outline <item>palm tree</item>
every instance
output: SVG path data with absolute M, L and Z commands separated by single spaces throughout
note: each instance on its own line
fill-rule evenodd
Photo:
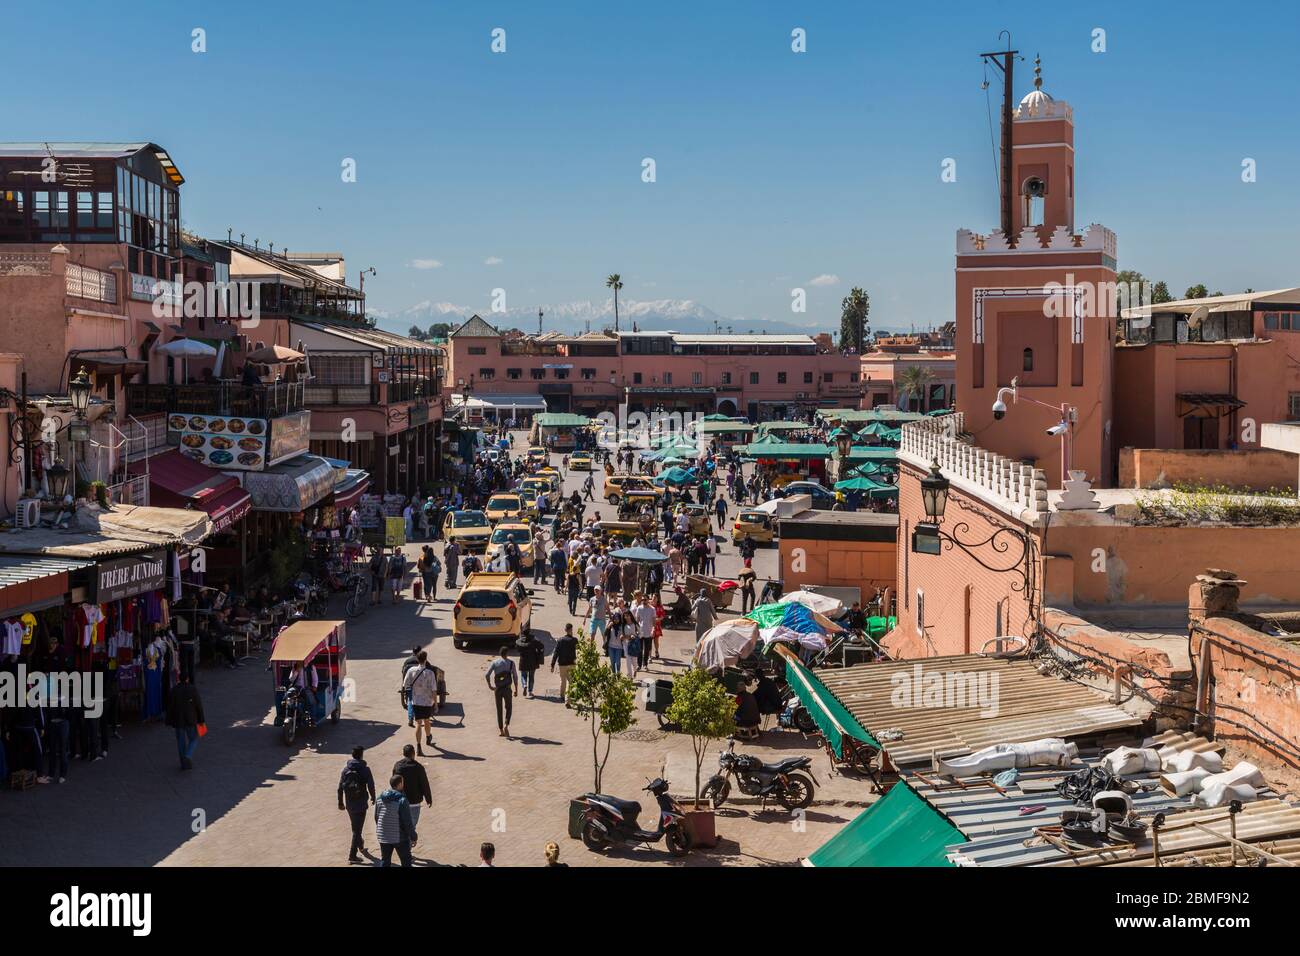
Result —
M 618 306 L 618 292 L 623 286 L 620 273 L 609 274 L 606 280 L 606 286 L 612 289 L 614 293 L 615 324 L 614 329 L 616 333 L 619 329 Z
M 930 386 L 936 378 L 930 370 L 921 366 L 908 366 L 898 374 L 898 394 L 914 398 L 919 406 L 925 405 L 925 397 L 928 393 Z

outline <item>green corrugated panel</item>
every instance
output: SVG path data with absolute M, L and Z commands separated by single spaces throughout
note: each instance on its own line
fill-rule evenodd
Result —
M 945 855 L 945 846 L 966 842 L 964 835 L 901 780 L 883 797 L 848 824 L 808 857 L 808 862 L 819 867 L 938 867 L 951 866 Z
M 800 700 L 808 709 L 823 734 L 832 746 L 837 757 L 842 757 L 843 751 L 841 728 L 851 736 L 878 749 L 880 745 L 857 720 L 808 669 L 787 659 L 787 669 L 793 668 L 807 680 L 807 684 L 796 675 L 787 675 L 787 682 L 795 691 Z M 811 693 L 807 685 L 812 685 Z

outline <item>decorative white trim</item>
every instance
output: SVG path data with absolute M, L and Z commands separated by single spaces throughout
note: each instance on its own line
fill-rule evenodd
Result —
M 1012 149 L 1050 148 L 1048 147 L 1065 147 L 1073 152 L 1074 148 L 1072 145 L 1064 142 L 1054 142 L 1052 143 L 1014 144 Z
M 1070 310 L 1072 343 L 1079 344 L 1083 342 L 1083 314 L 1082 301 L 1084 293 L 1082 288 L 1075 286 L 1061 286 L 1059 292 L 1055 290 L 1049 291 L 1040 285 L 1036 287 L 978 287 L 973 290 L 972 327 L 973 343 L 979 344 L 984 342 L 984 299 L 1045 298 L 1057 295 L 1067 297 L 1070 303 Z

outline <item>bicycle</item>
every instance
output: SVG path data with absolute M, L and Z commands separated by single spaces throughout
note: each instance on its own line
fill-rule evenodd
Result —
M 348 618 L 355 618 L 361 615 L 369 605 L 370 591 L 368 575 L 353 571 L 345 582 L 349 592 L 345 607 Z

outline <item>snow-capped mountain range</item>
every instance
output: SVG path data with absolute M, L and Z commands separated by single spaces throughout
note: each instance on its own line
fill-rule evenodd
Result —
M 696 301 L 687 299 L 632 300 L 619 298 L 620 329 L 631 331 L 634 322 L 638 329 L 648 331 L 670 330 L 687 333 L 726 333 L 815 334 L 831 327 L 723 315 Z M 414 325 L 426 329 L 433 323 L 458 324 L 476 313 L 499 329 L 516 328 L 534 333 L 538 326 L 537 306 L 513 307 L 497 314 L 487 309 L 475 309 L 447 302 L 423 301 L 401 311 L 368 310 L 382 328 L 404 334 Z M 612 327 L 614 316 L 612 297 L 603 301 L 577 301 L 541 306 L 543 313 L 542 329 L 574 333 Z

